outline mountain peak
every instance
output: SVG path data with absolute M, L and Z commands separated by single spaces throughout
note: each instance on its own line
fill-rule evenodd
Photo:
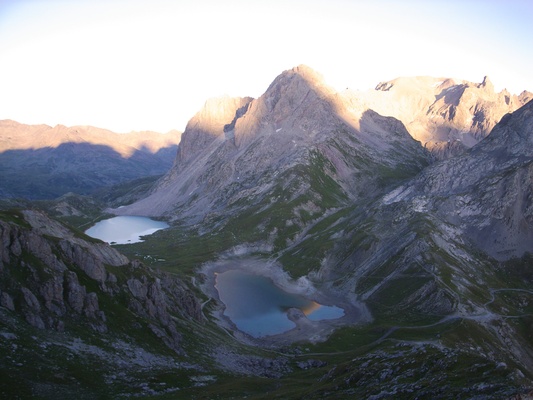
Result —
M 324 82 L 323 81 L 323 76 L 319 73 L 310 67 L 304 64 L 301 64 L 295 67 L 294 67 L 288 71 L 284 71 L 289 72 L 293 74 L 297 74 L 303 78 L 311 82 L 320 83 Z
M 478 88 L 486 89 L 485 90 L 490 92 L 494 92 L 494 86 L 492 82 L 490 80 L 488 76 L 484 76 L 484 78 L 481 84 L 478 85 Z
M 182 138 L 178 152 L 178 158 L 181 162 L 187 160 L 210 144 L 216 138 L 224 136 L 224 127 L 232 120 L 239 109 L 249 103 L 253 99 L 248 97 L 243 98 L 237 97 L 222 96 L 220 97 L 208 99 L 205 103 L 203 108 L 194 115 L 188 123 L 184 132 Z
M 326 88 L 323 76 L 311 68 L 303 64 L 302 64 L 282 72 L 271 84 L 265 94 L 274 91 L 279 90 L 280 87 L 293 87 L 301 85 L 298 82 L 305 84 L 308 89 L 316 90 L 320 88 Z
M 322 75 L 311 68 L 303 64 L 285 71 L 276 77 L 261 98 L 264 102 L 267 109 L 270 111 L 280 107 L 285 111 L 296 108 L 300 104 L 305 101 L 311 100 L 311 98 L 331 98 L 334 93 L 333 89 L 329 88 L 325 83 Z

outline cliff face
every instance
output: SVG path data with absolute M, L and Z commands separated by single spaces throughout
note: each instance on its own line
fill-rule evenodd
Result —
M 3 213 L 4 220 L 0 220 L 1 257 L 0 262 L 0 305 L 20 316 L 33 327 L 67 333 L 84 326 L 101 334 L 122 332 L 127 335 L 128 326 L 117 326 L 116 319 L 123 319 L 122 313 L 133 313 L 132 324 L 136 318 L 148 325 L 150 331 L 177 353 L 183 352 L 174 317 L 201 321 L 202 317 L 199 304 L 193 294 L 177 279 L 165 274 L 157 274 L 138 262 L 131 262 L 124 256 L 106 244 L 76 235 L 62 224 L 50 219 L 41 212 L 27 210 L 22 212 Z
M 186 127 L 177 156 L 177 164 L 184 164 L 198 153 L 202 151 L 218 138 L 224 138 L 226 125 L 230 123 L 238 111 L 243 109 L 253 99 L 249 98 L 232 98 L 227 97 L 209 99 L 201 110 L 191 118 Z

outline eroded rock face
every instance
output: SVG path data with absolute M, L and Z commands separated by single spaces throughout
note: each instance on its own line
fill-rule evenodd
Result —
M 0 295 L 0 306 L 1 306 L 11 311 L 15 311 L 15 308 L 12 297 L 7 293 L 6 292 L 2 292 Z
M 219 98 L 214 98 L 207 100 L 203 108 L 194 116 L 190 120 L 187 125 L 181 141 L 177 156 L 177 163 L 184 163 L 191 159 L 199 152 L 203 151 L 213 141 L 220 137 L 224 137 L 224 129 L 226 125 L 230 124 L 237 112 L 248 104 L 253 99 L 249 98 L 233 98 L 226 96 Z
M 69 270 L 66 275 L 66 296 L 68 304 L 73 310 L 79 314 L 81 314 L 84 306 L 85 300 L 86 295 L 87 295 L 85 286 L 81 286 L 79 283 L 77 274 Z
M 152 318 L 156 318 L 168 326 L 171 321 L 171 314 L 175 314 L 201 321 L 203 317 L 198 301 L 185 287 L 183 283 L 178 279 L 169 274 L 160 273 L 157 277 L 152 277 L 145 275 L 139 278 L 131 278 L 127 280 L 127 286 L 129 291 L 133 296 L 129 306 Z M 142 268 L 142 264 L 132 262 L 133 268 Z

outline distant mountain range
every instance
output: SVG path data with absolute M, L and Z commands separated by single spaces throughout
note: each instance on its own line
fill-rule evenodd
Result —
M 48 199 L 58 197 L 69 192 L 87 194 L 99 188 L 147 176 L 164 174 L 172 165 L 180 139 L 181 133 L 174 131 L 164 134 L 153 132 L 134 132 L 126 134 L 119 134 L 103 129 L 87 126 L 66 127 L 61 125 L 53 127 L 45 125 L 26 125 L 4 119 L 0 124 L 0 191 L 1 197 L 17 197 L 33 199 Z

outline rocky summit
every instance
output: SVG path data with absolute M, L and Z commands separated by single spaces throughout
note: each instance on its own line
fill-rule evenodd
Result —
M 50 202 L 2 202 L 0 214 L 0 349 L 5 356 L 0 362 L 0 393 L 7 396 L 67 397 L 75 393 L 80 397 L 161 396 L 165 398 L 353 398 L 511 399 L 528 398 L 533 392 L 533 192 L 533 101 L 528 91 L 516 96 L 503 91 L 497 94 L 487 77 L 480 83 L 430 77 L 402 78 L 380 84 L 371 92 L 335 92 L 315 70 L 303 65 L 282 72 L 259 98 L 212 98 L 188 123 L 172 165 L 151 188 L 130 186 L 136 202 L 120 188 L 110 189 L 97 200 L 72 194 Z M 257 337 L 239 330 L 217 290 L 217 275 L 233 269 L 265 277 L 281 291 L 305 297 L 314 306 L 334 306 L 345 314 L 329 320 L 313 320 L 305 310 L 292 306 L 282 310 L 295 326 L 279 334 Z M 143 237 L 143 243 L 110 246 L 79 231 L 112 214 L 150 216 L 168 221 L 171 227 Z

